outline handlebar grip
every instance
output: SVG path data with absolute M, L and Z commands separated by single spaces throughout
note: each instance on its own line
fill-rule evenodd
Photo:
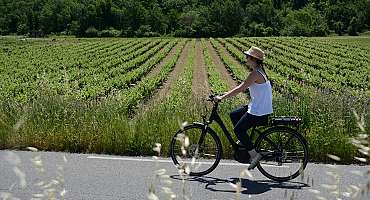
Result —
M 220 95 L 222 95 L 222 93 L 220 94 L 210 94 L 208 97 L 207 101 L 217 102 L 213 99 L 217 96 Z

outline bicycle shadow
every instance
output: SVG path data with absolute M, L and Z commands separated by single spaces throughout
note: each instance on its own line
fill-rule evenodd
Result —
M 273 189 L 273 188 L 284 189 L 286 190 L 289 189 L 299 190 L 305 187 L 310 187 L 308 184 L 300 182 L 293 181 L 281 182 L 277 182 L 270 180 L 252 180 L 241 178 L 241 194 L 245 194 L 254 195 L 261 194 L 269 191 Z M 236 184 L 239 180 L 239 178 L 235 178 L 223 179 L 212 177 L 206 176 L 201 177 L 184 177 L 185 181 L 193 182 L 197 182 L 205 184 L 205 189 L 215 192 L 223 192 L 236 193 L 236 189 L 229 184 Z M 184 180 L 178 175 L 172 175 L 171 178 L 178 180 Z

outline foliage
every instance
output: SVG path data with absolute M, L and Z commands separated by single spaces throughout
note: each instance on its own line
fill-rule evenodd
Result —
M 98 35 L 98 30 L 97 29 L 93 27 L 89 27 L 85 32 L 85 35 L 88 37 L 97 37 Z
M 98 35 L 102 37 L 117 37 L 121 35 L 121 31 L 119 31 L 111 27 L 110 29 L 106 30 L 102 30 Z
M 284 27 L 281 31 L 281 35 L 296 36 L 326 36 L 328 33 L 328 27 L 325 21 L 318 11 L 311 6 L 308 6 L 299 10 L 294 10 L 288 11 L 287 15 L 283 21 Z
M 370 25 L 370 0 L 339 0 L 335 1 L 323 0 L 310 1 L 306 0 L 196 0 L 189 1 L 173 0 L 153 0 L 149 1 L 139 0 L 86 0 L 82 1 L 72 0 L 0 0 L 0 35 L 13 34 L 28 35 L 34 37 L 41 37 L 45 35 L 62 33 L 69 35 L 86 36 L 91 37 L 89 28 L 95 27 L 98 32 L 97 36 L 118 36 L 131 37 L 135 36 L 144 37 L 166 35 L 170 35 L 190 37 L 223 37 L 239 35 L 250 36 L 271 36 L 288 35 L 311 36 L 324 36 L 331 30 L 339 34 L 347 33 L 353 35 L 367 30 Z

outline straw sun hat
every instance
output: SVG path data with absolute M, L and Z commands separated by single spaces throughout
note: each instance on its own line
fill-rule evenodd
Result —
M 264 60 L 265 56 L 265 55 L 264 51 L 257 47 L 253 46 L 247 51 L 242 52 L 247 55 L 251 56 L 260 60 Z

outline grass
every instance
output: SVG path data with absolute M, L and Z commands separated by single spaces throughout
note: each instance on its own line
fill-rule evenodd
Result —
M 365 184 L 345 185 L 340 185 L 340 179 L 341 175 L 336 170 L 335 165 L 327 171 L 328 180 L 326 184 L 321 184 L 320 190 L 316 190 L 310 189 L 309 191 L 315 194 L 317 199 L 327 199 L 323 196 L 328 196 L 332 199 L 359 199 L 368 195 L 370 183 Z M 191 199 L 191 194 L 185 181 L 186 177 L 185 173 L 188 169 L 184 169 L 179 171 L 182 180 L 181 193 L 176 192 L 171 189 L 174 185 L 169 176 L 164 169 L 159 169 L 157 165 L 155 167 L 153 180 L 149 190 L 147 198 L 152 200 L 159 199 L 158 194 L 162 194 L 166 195 L 168 199 Z M 57 166 L 57 172 L 58 176 L 55 179 L 42 181 L 35 183 L 32 188 L 34 198 L 56 199 L 60 196 L 61 200 L 66 193 L 64 182 L 62 166 Z M 368 135 L 366 132 L 365 116 L 353 111 L 354 119 L 354 124 L 359 130 L 359 134 L 355 134 L 352 138 L 346 138 L 347 142 L 353 144 L 355 149 L 362 153 L 356 158 L 362 162 L 369 158 Z M 19 157 L 14 153 L 10 152 L 4 160 L 11 164 L 15 173 L 19 180 L 19 184 L 23 187 L 34 184 L 26 182 L 26 174 L 19 169 L 21 161 Z M 230 183 L 230 187 L 235 188 L 235 199 L 241 199 L 241 178 L 253 178 L 248 171 L 243 170 L 240 174 L 239 182 L 234 183 Z M 36 155 L 30 160 L 40 174 L 45 173 L 43 162 L 40 156 Z M 152 144 L 149 151 L 156 155 L 161 156 L 163 152 L 160 144 L 155 143 L 155 148 Z M 15 198 L 16 194 L 12 194 L 10 189 L 10 191 L 0 192 L 0 197 L 7 199 Z M 25 119 L 24 122 L 12 127 L 14 132 L 20 131 L 27 121 Z M 200 110 L 196 107 L 190 107 L 195 102 L 190 102 L 183 105 L 193 109 L 188 113 L 194 113 Z M 346 158 L 335 156 L 329 156 L 330 159 L 333 159 L 337 162 Z M 365 174 L 358 174 L 354 171 L 354 175 L 369 176 L 369 173 Z M 179 115 L 179 117 L 197 117 L 189 115 Z M 289 199 L 297 199 L 293 192 Z M 226 101 L 222 109 L 227 109 L 228 105 Z M 174 119 L 167 118 L 172 124 Z M 173 125 L 178 129 L 180 124 Z M 68 162 L 64 156 L 64 163 Z M 157 111 L 169 111 L 160 109 Z M 288 195 L 284 197 L 288 200 Z M 157 160 L 157 157 L 152 158 Z M 154 138 L 153 141 L 158 140 Z M 28 148 L 31 150 L 34 148 Z M 37 191 L 41 192 L 35 193 Z
M 0 149 L 15 148 L 21 148 L 32 146 L 41 150 L 112 154 L 123 155 L 153 155 L 152 146 L 156 143 L 161 143 L 163 152 L 167 152 L 170 140 L 182 122 L 201 121 L 201 114 L 205 114 L 204 102 L 192 99 L 184 100 L 182 104 L 175 107 L 165 101 L 159 106 L 139 115 L 133 119 L 129 118 L 126 114 L 121 112 L 119 102 L 106 100 L 95 102 L 80 100 L 49 94 L 45 94 L 27 103 L 17 103 L 8 98 L 0 101 Z M 299 130 L 309 141 L 310 157 L 311 161 L 326 162 L 330 161 L 325 154 L 333 154 L 342 158 L 341 163 L 355 163 L 354 156 L 358 156 L 356 149 L 348 145 L 348 139 L 361 131 L 356 125 L 356 119 L 352 113 L 354 108 L 357 113 L 363 113 L 365 123 L 369 120 L 367 101 L 344 95 L 340 96 L 322 92 L 318 92 L 313 96 L 307 96 L 303 93 L 299 96 L 278 96 L 274 93 L 274 115 L 299 116 L 304 120 Z M 232 133 L 231 123 L 227 114 L 241 102 L 226 100 L 221 105 L 219 112 Z M 232 153 L 232 149 L 225 144 L 224 155 L 230 159 Z M 225 137 L 220 135 L 222 140 L 226 141 Z

